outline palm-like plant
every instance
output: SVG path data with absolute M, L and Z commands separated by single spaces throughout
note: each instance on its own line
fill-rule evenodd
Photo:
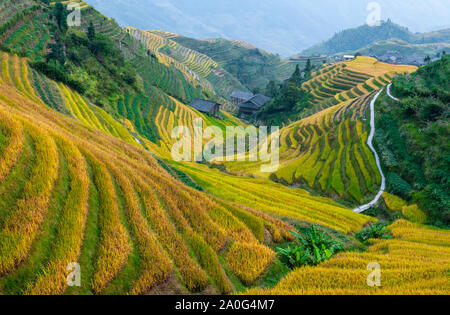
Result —
M 369 240 L 370 239 L 387 239 L 392 238 L 392 235 L 389 229 L 383 224 L 379 222 L 371 224 L 369 226 L 363 229 L 356 234 L 356 239 L 357 237 L 360 241 L 365 242 Z
M 289 232 L 296 237 L 294 246 L 289 245 L 286 249 L 278 248 L 278 250 L 285 262 L 292 268 L 308 265 L 316 265 L 331 258 L 336 253 L 345 249 L 345 247 L 340 243 L 331 239 L 329 235 L 323 232 L 319 232 L 315 226 L 312 226 L 311 230 L 305 231 L 302 235 L 293 231 Z

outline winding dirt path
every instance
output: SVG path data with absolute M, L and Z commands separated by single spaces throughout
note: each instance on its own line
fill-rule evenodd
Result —
M 355 209 L 353 211 L 357 213 L 361 213 L 367 211 L 377 203 L 385 191 L 386 187 L 386 179 L 381 167 L 380 159 L 378 154 L 373 146 L 373 140 L 375 133 L 375 105 L 376 101 L 384 89 L 381 89 L 375 96 L 372 100 L 370 104 L 371 118 L 370 122 L 371 130 L 367 143 L 368 146 L 374 154 L 377 166 L 381 175 L 381 187 L 378 193 L 374 199 L 370 202 Z M 389 96 L 395 99 L 390 93 L 390 85 L 388 85 L 387 90 Z

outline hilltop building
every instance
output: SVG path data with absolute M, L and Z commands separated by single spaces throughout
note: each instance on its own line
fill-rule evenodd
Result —
M 416 53 L 414 53 L 410 55 L 404 55 L 398 51 L 386 51 L 383 55 L 379 55 L 371 54 L 370 57 L 374 57 L 380 61 L 391 64 L 404 64 L 411 65 L 420 66 L 424 64 L 424 56 L 421 56 Z
M 221 104 L 217 103 L 217 102 L 200 99 L 194 99 L 190 104 L 191 107 L 197 110 L 202 113 L 212 116 L 217 116 L 220 110 Z
M 251 98 L 239 104 L 239 115 L 242 116 L 251 116 L 259 112 L 267 103 L 271 101 L 271 98 L 265 96 L 261 94 L 256 94 L 258 95 L 255 95 Z
M 354 55 L 344 55 L 343 58 L 346 62 L 347 61 L 355 59 L 357 57 Z
M 237 105 L 250 99 L 254 96 L 254 94 L 250 92 L 246 92 L 239 90 L 234 90 L 232 94 L 231 95 L 231 99 L 234 104 Z

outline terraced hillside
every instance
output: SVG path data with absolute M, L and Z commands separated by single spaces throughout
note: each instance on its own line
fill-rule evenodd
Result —
M 278 82 L 280 83 L 289 78 L 295 69 L 295 64 L 300 64 L 301 68 L 305 66 L 307 59 L 302 60 L 298 59 L 286 60 L 280 57 L 257 48 L 248 43 L 240 41 L 223 39 L 222 38 L 201 40 L 189 38 L 176 34 L 166 33 L 162 34 L 180 44 L 191 49 L 198 51 L 208 56 L 229 72 L 252 91 L 256 89 L 264 90 L 270 81 Z M 323 58 L 315 59 L 314 57 L 310 59 L 315 64 L 322 64 Z
M 416 71 L 417 67 L 400 65 L 392 65 L 380 62 L 374 58 L 368 57 L 357 57 L 356 59 L 326 67 L 313 74 L 313 78 L 303 84 L 303 88 L 310 93 L 311 97 L 310 102 L 311 108 L 301 115 L 305 117 L 326 108 L 339 104 L 339 103 L 355 99 L 379 89 L 391 82 L 393 76 L 400 74 Z
M 79 32 L 87 32 L 88 28 L 92 24 L 96 33 L 106 37 L 112 41 L 116 51 L 123 55 L 127 61 L 131 63 L 140 76 L 138 82 L 143 81 L 144 87 L 155 86 L 174 97 L 185 102 L 189 102 L 196 97 L 202 97 L 203 93 L 213 95 L 213 88 L 210 84 L 206 85 L 184 71 L 180 71 L 177 66 L 169 63 L 165 60 L 154 58 L 147 53 L 147 49 L 132 37 L 113 20 L 106 17 L 85 2 L 76 0 L 71 2 L 80 4 L 81 12 L 81 25 L 71 27 L 71 37 L 79 41 Z M 40 1 L 32 1 L 20 0 L 14 1 L 14 5 L 8 6 L 9 1 L 2 1 L 2 5 L 9 9 L 1 11 L 5 16 L 1 24 L 4 31 L 0 39 L 1 44 L 10 51 L 27 57 L 34 61 L 43 61 L 57 40 L 62 41 L 55 37 L 54 24 L 50 18 L 53 12 L 56 3 L 68 4 L 64 1 L 58 1 L 52 2 L 48 5 Z M 79 65 L 78 76 L 85 75 L 81 69 L 89 73 L 92 69 L 92 61 L 88 60 L 85 65 L 90 64 L 91 66 L 83 69 L 83 64 Z M 70 61 L 76 64 L 78 59 Z M 72 58 L 71 52 L 68 58 Z M 107 72 L 101 74 L 106 76 Z M 75 75 L 74 79 L 79 80 Z
M 320 112 L 282 129 L 280 137 L 280 167 L 274 174 L 262 173 L 259 169 L 260 163 L 252 164 L 248 162 L 238 163 L 231 162 L 226 164 L 228 170 L 235 174 L 253 174 L 270 178 L 288 185 L 302 184 L 329 196 L 333 196 L 359 203 L 378 190 L 381 178 L 372 153 L 366 145 L 368 134 L 367 126 L 365 122 L 370 114 L 366 110 L 373 94 L 368 94 L 353 101 L 347 101 Z
M 181 284 L 187 291 L 198 292 L 211 285 L 214 291 L 226 293 L 232 289 L 226 273 L 218 256 L 219 251 L 229 248 L 243 257 L 258 257 L 258 264 L 249 266 L 247 270 L 239 265 L 248 263 L 234 258 L 230 268 L 249 283 L 263 272 L 272 261 L 274 253 L 262 243 L 261 233 L 266 225 L 279 240 L 287 234 L 288 225 L 254 210 L 250 211 L 222 202 L 216 202 L 212 197 L 189 188 L 174 179 L 160 167 L 154 158 L 137 143 L 129 144 L 94 127 L 96 120 L 81 122 L 64 116 L 48 108 L 30 88 L 21 89 L 25 79 L 10 81 L 3 71 L 0 89 L 1 163 L 0 192 L 2 196 L 0 206 L 1 222 L 0 245 L 0 292 L 28 294 L 51 293 L 145 293 L 170 279 Z M 79 261 L 84 276 L 83 286 L 78 289 L 66 288 L 67 264 Z
M 187 48 L 172 40 L 174 34 L 161 31 L 143 31 L 128 26 L 127 30 L 131 36 L 139 40 L 148 49 L 154 52 L 159 60 L 165 63 L 173 65 L 188 76 L 190 76 L 200 81 L 211 90 L 215 90 L 223 98 L 228 98 L 231 93 L 234 89 L 246 89 L 236 78 L 231 75 L 216 62 L 208 56 L 191 49 Z
M 292 191 L 280 185 L 246 179 L 249 189 L 262 192 L 258 200 L 235 187 L 242 184 L 242 179 L 231 176 L 225 180 L 219 173 L 199 166 L 179 165 L 206 187 L 220 180 L 229 189 L 210 190 L 216 197 L 186 187 L 168 174 L 143 147 L 152 143 L 148 140 L 124 142 L 119 135 L 105 130 L 111 126 L 103 122 L 113 120 L 107 113 L 101 122 L 79 95 L 68 88 L 40 76 L 39 81 L 51 82 L 53 90 L 59 88 L 63 102 L 72 118 L 66 117 L 47 106 L 39 93 L 30 86 L 32 75 L 24 60 L 4 54 L 1 61 L 15 60 L 13 68 L 4 67 L 0 77 L 0 116 L 1 136 L 0 210 L 1 218 L 0 249 L 1 264 L 0 292 L 10 294 L 83 294 L 146 293 L 167 281 L 183 292 L 198 292 L 206 289 L 229 294 L 234 289 L 228 277 L 233 274 L 245 285 L 249 286 L 272 264 L 275 253 L 263 243 L 269 234 L 275 242 L 290 238 L 288 231 L 291 227 L 275 216 L 288 217 L 320 223 L 344 232 L 357 231 L 370 219 L 323 198 L 313 197 L 303 191 Z M 84 280 L 81 288 L 66 288 L 67 264 L 77 261 L 82 267 Z M 292 206 L 283 210 L 273 202 L 267 204 L 266 185 L 271 185 L 277 200 L 298 200 L 298 206 Z M 174 112 L 185 119 L 195 114 L 177 103 Z M 22 71 L 16 71 L 19 63 Z M 157 115 L 168 115 L 160 111 Z
M 127 129 L 119 122 L 114 119 L 99 107 L 93 105 L 85 98 L 62 83 L 57 83 L 40 74 L 28 66 L 27 59 L 21 58 L 16 55 L 10 55 L 4 52 L 0 53 L 1 73 L 4 83 L 8 84 L 12 84 L 21 92 L 37 103 L 44 104 L 53 109 L 77 120 L 80 125 L 89 128 L 95 128 L 101 131 L 121 139 L 129 143 L 135 143 L 135 141 Z
M 374 91 L 379 89 L 389 82 L 394 74 L 403 71 L 412 71 L 415 67 L 395 66 L 376 62 L 373 58 L 360 57 L 355 60 L 330 66 L 315 73 L 313 78 L 303 85 L 314 97 L 311 101 L 312 108 L 306 115 L 312 115 L 282 129 L 280 133 L 280 168 L 274 173 L 262 173 L 260 167 L 262 163 L 240 162 L 225 162 L 226 169 L 236 175 L 251 175 L 266 178 L 289 185 L 302 185 L 327 196 L 345 200 L 353 204 L 360 204 L 371 199 L 379 190 L 381 179 L 373 154 L 367 145 L 368 135 L 370 131 L 367 122 L 370 118 L 369 103 L 374 95 Z
M 260 163 L 239 162 L 227 163 L 225 167 L 203 163 L 175 162 L 170 153 L 174 141 L 170 134 L 174 126 L 187 126 L 190 133 L 195 134 L 194 121 L 201 117 L 204 126 L 216 126 L 223 130 L 230 126 L 248 127 L 229 113 L 219 113 L 218 119 L 203 115 L 182 102 L 192 96 L 211 93 L 190 68 L 160 50 L 156 42 L 151 45 L 157 52 L 150 51 L 115 23 L 81 1 L 85 18 L 80 29 L 69 29 L 64 40 L 79 40 L 81 45 L 71 53 L 77 53 L 110 38 L 116 48 L 109 51 L 127 66 L 131 63 L 140 66 L 136 78 L 139 89 L 124 89 L 108 100 L 108 111 L 96 106 L 86 94 L 71 87 L 66 77 L 51 79 L 29 65 L 45 53 L 29 54 L 27 59 L 18 50 L 28 42 L 22 38 L 0 53 L 0 295 L 66 294 L 70 295 L 151 294 L 308 293 L 444 293 L 448 293 L 448 231 L 430 228 L 401 220 L 391 225 L 393 239 L 372 241 L 370 247 L 358 241 L 355 234 L 379 219 L 354 212 L 340 201 L 352 204 L 362 202 L 377 189 L 380 180 L 373 158 L 366 145 L 368 105 L 375 91 L 334 104 L 281 130 L 281 167 L 276 173 L 263 176 L 259 171 Z M 277 246 L 292 246 L 294 239 L 292 231 L 312 224 L 353 245 L 317 267 L 304 267 L 288 273 L 277 251 Z M 52 11 L 54 4 L 18 0 L 8 13 L 6 38 L 31 21 L 30 17 Z M 363 58 L 347 64 L 338 76 L 349 75 L 354 78 L 373 76 L 370 80 L 390 73 L 388 67 Z M 424 223 L 424 215 L 416 204 L 385 194 L 384 199 L 394 216 Z M 366 287 L 367 263 L 379 261 L 384 275 L 382 288 Z M 71 70 L 101 69 L 95 80 L 108 83 L 111 73 L 105 74 L 99 66 L 103 58 L 94 58 L 85 66 L 74 66 Z M 79 266 L 82 271 L 81 286 L 68 287 L 67 276 Z M 57 31 L 54 21 L 49 21 L 49 46 Z M 86 36 L 91 22 L 97 32 L 105 37 Z M 122 88 L 129 77 L 115 76 Z M 64 65 L 58 63 L 56 69 L 64 73 Z M 296 186 L 308 186 L 315 194 Z M 323 70 L 325 75 L 336 68 Z
M 0 4 L 0 41 L 6 46 L 21 52 L 31 58 L 39 58 L 44 50 L 47 43 L 50 39 L 50 35 L 46 27 L 46 23 L 49 17 L 48 12 L 43 11 L 36 3 L 36 1 L 26 0 L 19 0 L 15 1 L 2 1 Z
M 140 44 L 138 40 L 129 34 L 126 29 L 121 28 L 115 21 L 102 15 L 102 14 L 89 5 L 83 11 L 83 16 L 82 23 L 80 27 L 83 31 L 87 31 L 92 22 L 96 32 L 114 40 L 116 46 L 124 56 L 126 56 L 142 78 L 145 89 L 149 89 L 153 86 L 157 87 L 166 93 L 184 102 L 189 103 L 193 98 L 202 97 L 203 93 L 212 94 L 215 88 L 196 77 L 177 63 L 166 56 L 149 54 L 148 48 Z
M 203 114 L 192 108 L 161 92 L 160 90 L 154 88 L 148 91 L 147 95 L 134 94 L 125 96 L 124 101 L 120 101 L 117 106 L 119 115 L 132 124 L 136 137 L 144 137 L 152 143 L 147 144 L 153 151 L 157 151 L 161 156 L 170 157 L 172 146 L 176 141 L 171 135 L 172 130 L 179 125 L 185 127 L 189 130 L 190 136 L 196 134 L 194 126 L 195 119 L 201 119 L 203 128 L 210 126 L 216 126 L 224 130 L 229 126 L 237 126 L 242 124 L 241 122 L 228 116 L 223 112 L 220 113 L 220 119 Z

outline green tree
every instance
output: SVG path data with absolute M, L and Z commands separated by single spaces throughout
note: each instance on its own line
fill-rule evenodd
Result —
M 302 81 L 302 73 L 301 73 L 299 65 L 297 63 L 296 68 L 293 74 L 289 80 L 289 82 L 295 84 L 295 85 L 299 85 Z
M 266 87 L 265 95 L 271 98 L 275 98 L 278 94 L 279 93 L 278 88 L 275 82 L 273 81 L 274 80 L 270 81 Z
M 311 61 L 312 60 L 308 59 L 304 70 L 306 74 L 309 74 L 312 70 L 312 66 Z
M 49 44 L 50 51 L 47 55 L 46 57 L 47 61 L 53 60 L 58 62 L 59 64 L 63 66 L 65 64 L 66 60 L 65 47 L 62 41 L 58 39 L 55 44 Z
M 87 36 L 90 42 L 94 41 L 96 37 L 96 33 L 95 28 L 92 22 L 93 21 L 91 21 L 87 31 Z
M 57 24 L 61 32 L 64 34 L 66 33 L 68 29 L 67 18 L 67 13 L 66 9 L 62 3 L 58 2 L 55 6 L 54 11 L 54 15 L 56 19 Z

